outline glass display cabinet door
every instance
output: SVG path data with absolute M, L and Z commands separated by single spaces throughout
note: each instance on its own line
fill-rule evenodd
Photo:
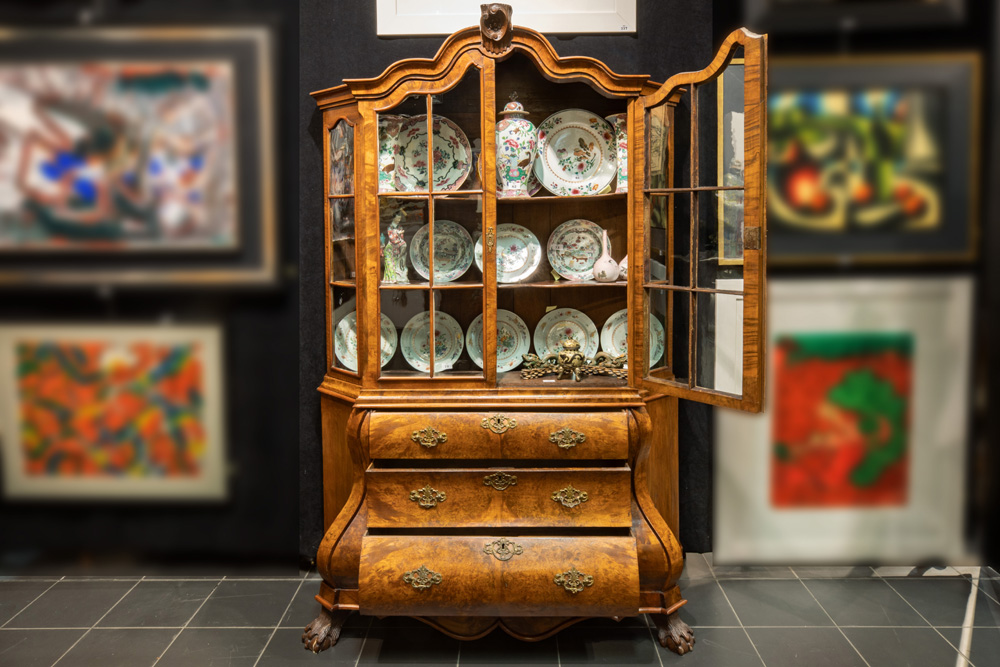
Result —
M 326 224 L 328 280 L 327 307 L 329 332 L 328 366 L 344 374 L 359 377 L 357 297 L 357 254 L 355 224 L 355 185 L 356 181 L 355 144 L 356 129 L 360 119 L 352 111 L 346 115 L 330 115 L 326 120 L 326 178 L 325 187 L 327 194 Z
M 658 91 L 641 99 L 646 158 L 643 179 L 644 224 L 641 231 L 642 278 L 646 314 L 634 328 L 645 339 L 644 386 L 655 392 L 758 413 L 763 408 L 765 272 L 766 38 L 740 29 L 729 36 L 709 66 L 699 72 L 677 74 L 666 82 Z M 638 341 L 632 351 L 643 349 Z

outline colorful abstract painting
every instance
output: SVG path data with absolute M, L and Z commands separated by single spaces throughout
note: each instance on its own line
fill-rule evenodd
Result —
M 911 333 L 846 333 L 795 334 L 778 337 L 774 351 L 775 379 L 772 429 L 771 502 L 778 508 L 893 506 L 907 503 L 911 391 L 913 367 L 913 339 Z
M 3 370 L 12 372 L 13 398 L 5 407 L 12 423 L 2 431 L 8 486 L 53 490 L 57 496 L 70 489 L 113 490 L 119 485 L 138 496 L 169 494 L 171 485 L 191 491 L 217 486 L 221 450 L 216 333 L 212 328 L 193 334 L 157 329 L 122 331 L 109 327 L 88 333 L 37 331 L 23 328 L 14 335 L 1 334 Z
M 236 200 L 236 170 L 234 112 L 234 75 L 232 62 L 222 61 L 99 61 L 56 64 L 7 64 L 0 66 L 0 249 L 33 250 L 223 249 L 236 247 L 238 239 Z

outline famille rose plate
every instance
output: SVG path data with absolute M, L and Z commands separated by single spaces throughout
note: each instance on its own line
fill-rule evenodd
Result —
M 470 174 L 472 167 L 472 148 L 466 135 L 454 122 L 442 116 L 433 115 L 433 169 L 434 179 L 433 190 L 438 191 L 453 191 L 458 189 Z M 396 191 L 405 192 L 424 191 L 428 190 L 427 135 L 426 115 L 420 115 L 405 120 L 400 127 L 395 148 L 395 161 L 394 182 Z
M 334 349 L 337 359 L 348 369 L 355 372 L 358 370 L 358 358 L 357 321 L 356 310 L 346 316 L 337 324 L 334 334 Z M 381 332 L 381 348 L 380 361 L 382 368 L 390 361 L 397 349 L 397 335 L 394 324 L 386 315 L 381 314 L 380 328 Z
M 434 222 L 434 262 L 435 266 L 434 277 L 435 282 L 446 282 L 458 279 L 469 269 L 473 260 L 473 241 L 467 230 L 459 224 L 450 220 L 440 219 Z M 429 258 L 429 224 L 420 228 L 412 238 L 409 248 L 409 253 L 412 264 L 419 275 L 426 279 L 430 277 Z
M 602 228 L 594 222 L 582 219 L 573 219 L 563 223 L 552 232 L 547 243 L 547 255 L 550 265 L 560 275 L 572 281 L 594 280 L 593 271 L 596 260 L 602 255 Z
M 599 336 L 596 326 L 590 318 L 580 311 L 569 308 L 560 308 L 546 314 L 541 319 L 535 329 L 533 339 L 536 352 L 542 358 L 549 354 L 557 354 L 562 348 L 562 341 L 568 338 L 573 338 L 580 344 L 580 348 L 586 358 L 592 358 L 597 352 L 599 348 Z
M 498 308 L 496 337 L 497 345 L 497 356 L 496 371 L 501 372 L 506 372 L 514 369 L 522 363 L 522 356 L 530 351 L 530 332 L 525 322 L 513 312 Z M 482 368 L 483 364 L 483 318 L 480 314 L 471 324 L 466 335 L 466 344 L 471 360 Z
M 617 169 L 615 135 L 613 127 L 599 115 L 580 109 L 567 109 L 553 114 L 539 125 L 537 131 L 538 139 L 537 156 L 533 164 L 533 170 L 540 184 L 553 194 L 559 196 L 597 195 L 617 177 Z
M 611 316 L 603 326 L 600 337 L 601 349 L 609 354 L 616 357 L 627 353 L 628 332 L 627 309 L 622 309 Z M 663 356 L 665 344 L 663 325 L 650 314 L 649 319 L 649 366 L 652 367 Z
M 400 337 L 400 345 L 404 358 L 410 366 L 419 371 L 427 373 L 430 369 L 430 311 L 425 311 L 410 319 L 405 326 Z M 459 358 L 464 348 L 464 338 L 462 328 L 454 318 L 441 311 L 435 311 L 435 334 L 434 338 L 435 354 L 434 372 L 450 370 Z
M 514 283 L 522 281 L 532 275 L 539 266 L 542 253 L 539 240 L 532 232 L 523 226 L 511 223 L 503 223 L 496 226 L 496 247 L 497 281 L 501 283 Z M 476 241 L 474 254 L 477 267 L 483 270 L 481 239 Z

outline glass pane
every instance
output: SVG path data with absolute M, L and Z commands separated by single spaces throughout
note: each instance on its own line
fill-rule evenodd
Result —
M 696 339 L 698 347 L 696 385 L 701 387 L 742 395 L 743 349 L 743 297 L 738 295 L 698 293 L 697 334 Z M 742 281 L 732 281 L 732 286 L 742 288 Z
M 345 369 L 352 372 L 358 372 L 358 346 L 356 300 L 355 289 L 336 286 L 331 288 L 332 314 L 331 318 L 334 356 L 333 364 L 335 368 Z
M 345 121 L 340 121 L 329 131 L 330 171 L 329 195 L 343 194 L 353 194 L 354 168 L 354 128 Z
M 674 96 L 648 112 L 646 117 L 648 154 L 647 181 L 649 188 L 691 188 L 691 164 L 690 155 L 691 133 L 691 92 L 682 88 Z
M 480 85 L 481 71 L 472 66 L 455 88 L 432 97 L 434 118 L 433 191 L 448 191 L 481 189 L 481 182 L 477 166 L 478 156 L 482 146 L 481 130 L 482 116 L 480 105 L 481 94 Z
M 481 258 L 482 244 L 482 198 L 477 195 L 446 195 L 434 197 L 434 284 L 456 282 L 474 284 L 482 284 Z M 425 267 L 422 273 L 417 264 L 426 266 L 429 243 L 426 227 L 415 235 L 413 254 L 414 265 L 422 275 L 429 272 Z M 480 258 L 478 262 L 474 261 L 476 255 Z
M 669 167 L 670 148 L 669 143 L 672 127 L 672 115 L 673 107 L 668 104 L 662 104 L 648 111 L 646 119 L 647 145 L 647 159 L 646 172 L 647 188 L 656 189 L 669 187 L 671 183 L 671 174 Z
M 330 200 L 331 239 L 335 241 L 347 238 L 354 238 L 355 231 L 354 200 L 352 196 L 351 198 L 341 198 Z
M 691 192 L 669 195 L 647 196 L 648 234 L 649 257 L 645 269 L 645 282 L 660 282 L 687 287 L 690 283 L 690 229 L 691 219 L 690 212 Z
M 743 275 L 742 246 L 743 223 L 742 210 L 742 191 L 702 191 L 695 195 L 699 210 L 698 261 L 697 278 L 699 287 L 718 288 L 718 281 L 730 279 L 742 279 Z
M 355 242 L 353 238 L 333 242 L 331 250 L 331 281 L 356 281 L 356 257 Z
M 381 197 L 379 201 L 380 209 L 380 231 L 379 242 L 381 262 L 380 283 L 384 285 L 389 284 L 406 284 L 410 282 L 423 282 L 427 279 L 410 270 L 414 235 L 429 221 L 429 212 L 428 199 L 421 197 Z
M 720 186 L 730 187 L 743 185 L 744 139 L 744 83 L 743 50 L 740 46 L 730 64 L 717 79 L 698 86 L 698 122 L 700 151 L 699 186 Z
M 649 303 L 648 320 L 647 322 L 648 334 L 647 339 L 649 354 L 649 371 L 660 369 L 664 371 L 668 368 L 670 355 L 668 348 L 668 341 L 666 335 L 668 320 L 669 293 L 667 290 L 651 289 L 647 291 Z M 663 378 L 669 377 L 661 372 L 652 375 Z
M 411 95 L 392 109 L 378 115 L 379 139 L 379 191 L 384 192 L 427 192 L 427 157 L 426 96 Z
M 429 363 L 420 360 L 426 356 L 427 334 L 430 306 L 429 291 L 422 289 L 382 289 L 380 293 L 380 318 L 382 333 L 382 377 L 429 377 Z M 396 335 L 397 345 L 393 346 L 388 344 L 392 339 L 390 332 Z
M 482 313 L 482 289 L 470 289 L 434 290 L 435 320 L 434 344 L 435 350 L 434 375 L 482 377 L 483 352 Z M 429 351 L 420 353 L 425 363 L 429 364 Z M 427 336 L 424 334 L 420 342 Z
M 650 317 L 663 325 L 664 333 L 664 349 L 662 359 L 655 360 L 651 368 L 665 370 L 652 374 L 656 377 L 675 380 L 686 385 L 689 375 L 689 337 L 690 322 L 689 318 L 691 293 L 682 291 L 651 288 L 647 290 Z M 653 353 L 651 357 L 655 359 L 657 350 L 651 347 Z

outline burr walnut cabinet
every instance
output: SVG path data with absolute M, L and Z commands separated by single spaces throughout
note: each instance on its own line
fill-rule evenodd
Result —
M 322 111 L 324 144 L 327 350 L 328 368 L 321 385 L 325 535 L 318 552 L 320 614 L 302 635 L 308 649 L 319 651 L 334 644 L 349 613 L 414 616 L 454 638 L 476 639 L 499 627 L 519 639 L 540 640 L 583 618 L 652 615 L 663 645 L 684 654 L 695 640 L 676 612 L 685 602 L 677 583 L 684 564 L 678 539 L 677 399 L 759 412 L 763 396 L 766 116 L 766 37 L 736 30 L 702 71 L 675 75 L 660 85 L 641 75 L 620 75 L 590 57 L 560 57 L 540 33 L 511 25 L 509 7 L 485 5 L 482 26 L 451 34 L 433 58 L 398 61 L 377 78 L 352 80 L 312 94 Z M 498 196 L 496 128 L 500 111 L 514 94 L 536 126 L 566 110 L 600 118 L 620 114 L 628 160 L 617 159 L 623 181 L 592 194 Z M 543 252 L 554 230 L 570 220 L 589 220 L 608 234 L 611 256 L 628 264 L 614 283 L 563 279 L 554 270 L 577 257 Z M 564 349 L 546 360 L 548 341 L 577 336 L 584 343 L 572 367 L 562 368 Z M 616 323 L 620 332 L 600 344 L 608 354 L 594 364 L 597 329 Z M 594 145 L 581 140 L 570 158 L 584 168 Z

